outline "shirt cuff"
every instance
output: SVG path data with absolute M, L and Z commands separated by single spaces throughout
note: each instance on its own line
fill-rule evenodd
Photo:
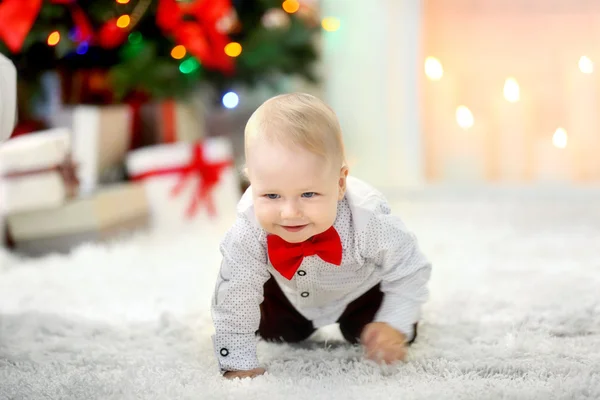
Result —
M 258 367 L 259 364 L 256 352 L 258 338 L 253 334 L 217 334 L 212 336 L 213 344 L 216 357 L 218 364 L 219 370 L 223 373 L 227 371 L 250 370 Z
M 406 336 L 407 343 L 414 338 L 415 333 L 414 324 L 417 323 L 420 317 L 420 303 L 416 303 L 405 297 L 392 294 L 386 292 L 381 306 L 374 320 L 376 322 L 385 322 Z

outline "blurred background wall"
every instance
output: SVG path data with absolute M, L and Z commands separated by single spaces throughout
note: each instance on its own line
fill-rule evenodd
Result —
M 599 84 L 597 64 L 600 54 L 596 44 L 600 33 L 600 3 L 586 0 L 561 1 L 525 0 L 461 0 L 443 1 L 424 1 L 421 46 L 419 93 L 426 180 L 434 182 L 518 182 L 522 183 L 563 182 L 582 184 L 598 183 L 600 179 L 600 139 L 598 107 Z
M 382 186 L 417 185 L 425 183 L 464 184 L 537 184 L 542 183 L 597 184 L 600 180 L 600 139 L 598 107 L 599 82 L 596 64 L 600 55 L 596 43 L 600 34 L 600 3 L 586 0 L 562 1 L 530 0 L 437 0 L 375 1 L 362 8 L 345 1 L 325 0 L 322 7 L 324 13 L 338 16 L 343 23 L 340 31 L 323 36 L 324 95 L 334 106 L 341 117 L 355 171 Z
M 349 162 L 354 173 L 381 187 L 410 186 L 425 184 L 422 126 L 419 99 L 419 78 L 422 67 L 422 56 L 423 4 L 416 0 L 397 1 L 389 0 L 378 0 L 363 6 L 343 0 L 324 0 L 322 4 L 322 15 L 333 15 L 340 20 L 340 30 L 323 34 L 322 56 L 324 98 L 330 102 L 340 117 L 348 150 Z

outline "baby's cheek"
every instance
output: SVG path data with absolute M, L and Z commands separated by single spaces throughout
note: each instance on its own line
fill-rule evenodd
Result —
M 260 224 L 265 228 L 265 227 L 274 223 L 274 212 L 271 208 L 262 206 L 255 206 L 255 215 Z
M 335 202 L 333 205 L 329 202 L 323 203 L 318 206 L 314 211 L 317 219 L 320 225 L 324 225 L 331 226 L 335 220 L 336 216 L 337 209 L 337 205 Z
M 331 226 L 334 223 L 337 215 L 337 207 L 333 207 L 332 211 L 331 209 L 328 215 L 328 222 Z

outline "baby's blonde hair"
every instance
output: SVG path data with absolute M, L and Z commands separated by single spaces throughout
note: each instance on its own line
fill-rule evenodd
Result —
M 339 162 L 341 167 L 346 164 L 345 153 L 340 124 L 334 111 L 325 103 L 316 97 L 305 93 L 291 93 L 276 96 L 269 99 L 256 109 L 248 121 L 245 128 L 245 149 L 246 159 L 252 141 L 259 137 L 263 137 L 272 140 L 276 140 L 284 144 L 301 147 L 313 153 L 335 162 Z

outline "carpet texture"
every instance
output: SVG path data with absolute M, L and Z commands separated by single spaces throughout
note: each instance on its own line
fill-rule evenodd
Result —
M 435 197 L 427 199 L 407 199 L 395 202 L 394 212 L 401 214 L 420 240 L 421 247 L 434 263 L 430 299 L 426 306 L 419 339 L 411 349 L 407 363 L 384 368 L 363 360 L 360 348 L 344 344 L 335 326 L 317 333 L 311 341 L 295 346 L 259 343 L 259 357 L 270 373 L 254 380 L 226 381 L 218 376 L 210 338 L 212 331 L 209 304 L 220 259 L 217 245 L 225 226 L 206 232 L 182 232 L 176 235 L 145 235 L 104 246 L 92 245 L 81 247 L 68 256 L 51 255 L 41 259 L 21 259 L 0 251 L 0 399 L 325 399 L 600 399 L 600 198 L 583 196 L 553 198 L 506 196 L 493 201 L 484 197 L 466 199 Z

